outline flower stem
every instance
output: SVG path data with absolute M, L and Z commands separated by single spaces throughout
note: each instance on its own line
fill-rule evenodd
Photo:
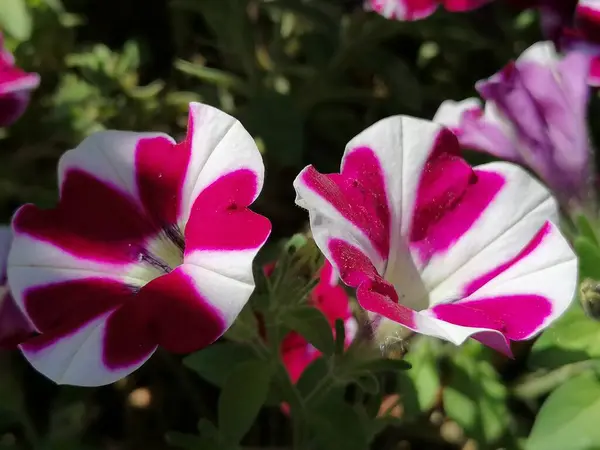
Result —
M 518 398 L 526 400 L 538 398 L 550 392 L 571 378 L 599 365 L 597 361 L 583 361 L 581 362 L 566 365 L 537 377 L 529 377 L 521 382 L 513 386 L 512 390 L 512 394 Z

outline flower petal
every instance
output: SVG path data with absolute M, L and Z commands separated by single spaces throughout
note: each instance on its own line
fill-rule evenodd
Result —
M 127 354 L 127 358 L 121 358 L 119 366 L 112 363 L 111 355 L 107 355 L 105 343 L 108 321 L 112 314 L 124 305 L 135 301 L 135 293 L 131 287 L 114 278 L 96 276 L 91 278 L 86 270 L 35 269 L 14 267 L 9 269 L 14 291 L 20 296 L 20 304 L 40 334 L 22 343 L 20 347 L 24 355 L 37 370 L 59 384 L 71 384 L 83 386 L 96 386 L 110 383 L 119 379 L 136 369 L 151 355 L 155 347 L 144 330 L 130 321 L 126 324 L 129 335 L 119 352 Z
M 215 273 L 247 286 L 254 286 L 252 264 L 254 257 L 270 234 L 271 226 L 269 220 L 248 209 L 261 191 L 264 178 L 264 164 L 254 140 L 236 119 L 210 106 L 193 103 L 190 107 L 190 118 L 192 132 L 187 132 L 193 152 L 186 178 L 183 195 L 185 208 L 183 215 L 186 242 L 185 262 L 199 267 L 203 270 Z
M 547 221 L 558 221 L 558 205 L 546 188 L 519 167 L 508 163 L 492 163 L 477 167 L 478 174 L 491 176 L 503 181 L 498 192 L 462 236 L 445 251 L 436 253 L 422 270 L 422 277 L 430 292 L 430 305 L 453 301 L 464 297 L 467 290 L 467 284 L 509 261 L 526 247 Z M 458 207 L 449 219 L 461 225 L 462 208 Z M 451 221 L 446 224 L 442 221 L 439 225 L 440 232 L 446 233 L 445 227 L 451 227 Z M 435 241 L 436 234 L 429 237 Z M 465 208 L 469 208 L 470 204 L 465 204 Z
M 132 357 L 126 365 L 122 359 L 120 367 L 116 368 L 111 368 L 106 365 L 104 343 L 107 332 L 107 323 L 112 312 L 108 312 L 85 324 L 80 328 L 68 334 L 44 334 L 29 340 L 20 346 L 22 353 L 34 368 L 58 384 L 64 384 L 82 386 L 100 386 L 109 384 L 122 378 L 137 369 L 152 355 L 156 347 L 141 337 L 129 332 L 127 338 L 122 341 L 127 346 L 122 350 Z M 120 323 L 121 328 L 130 329 L 131 323 L 126 324 Z
M 188 353 L 205 347 L 220 337 L 239 313 L 245 302 L 244 298 L 248 293 L 249 287 L 226 278 L 222 280 L 208 280 L 205 272 L 193 266 L 182 265 L 170 273 L 155 279 L 141 289 L 137 303 L 137 316 L 148 314 L 154 336 L 159 345 L 169 351 L 179 353 Z M 204 291 L 212 295 L 205 298 Z M 215 285 L 221 290 L 214 292 Z M 224 303 L 222 297 L 227 299 Z
M 425 18 L 432 14 L 438 7 L 438 0 L 366 0 L 365 9 L 376 12 L 386 18 L 405 21 L 412 21 Z
M 486 152 L 499 158 L 516 162 L 521 162 L 521 158 L 513 141 L 514 132 L 510 124 L 497 109 L 493 103 L 486 103 L 485 110 L 481 109 L 479 100 L 472 98 L 457 102 L 449 100 L 442 103 L 434 116 L 433 121 L 448 127 L 454 132 L 463 148 Z

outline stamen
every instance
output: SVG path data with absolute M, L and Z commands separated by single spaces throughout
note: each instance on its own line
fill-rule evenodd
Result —
M 145 262 L 161 270 L 166 274 L 171 272 L 172 268 L 167 264 L 162 261 L 144 249 L 143 249 L 139 256 L 140 261 Z
M 163 228 L 164 232 L 168 239 L 172 241 L 180 250 L 181 250 L 182 254 L 185 249 L 185 241 L 182 233 L 178 225 L 169 225 Z

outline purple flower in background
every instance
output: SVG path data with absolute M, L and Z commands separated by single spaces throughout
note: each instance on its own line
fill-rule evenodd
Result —
M 34 89 L 39 85 L 40 79 L 39 75 L 35 73 L 28 73 L 15 66 L 14 56 L 4 48 L 3 36 L 0 33 L 0 127 L 5 127 L 10 125 L 18 119 L 25 110 L 28 104 L 30 96 L 30 91 Z
M 589 77 L 588 81 L 591 86 L 600 87 L 600 3 L 596 0 L 580 0 L 575 11 L 574 28 L 564 28 L 561 41 L 561 45 L 566 49 L 576 50 L 588 52 L 594 56 L 591 63 Z
M 468 99 L 461 102 L 445 101 L 439 109 L 433 120 L 453 129 L 463 147 L 485 152 L 529 167 L 545 181 L 565 206 L 581 205 L 590 194 L 591 177 L 589 160 L 591 152 L 586 123 L 586 114 L 589 92 L 587 81 L 591 57 L 587 52 L 572 51 L 563 57 L 558 56 L 551 42 L 539 42 L 527 49 L 516 62 L 512 62 L 492 77 L 478 82 L 475 87 L 486 102 L 484 109 L 477 99 Z

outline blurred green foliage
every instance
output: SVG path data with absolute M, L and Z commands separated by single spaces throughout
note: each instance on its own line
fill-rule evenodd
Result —
M 405 24 L 362 12 L 358 1 L 345 0 L 0 0 L 0 26 L 21 67 L 42 74 L 42 83 L 23 118 L 9 129 L 2 130 L 0 160 L 0 210 L 6 222 L 18 205 L 30 201 L 46 207 L 56 202 L 56 163 L 61 154 L 98 129 L 161 130 L 180 138 L 185 131 L 188 101 L 210 103 L 238 117 L 257 140 L 266 161 L 268 178 L 256 208 L 273 220 L 275 238 L 294 234 L 304 225 L 305 214 L 294 206 L 292 181 L 299 169 L 310 162 L 323 171 L 335 171 L 347 140 L 381 117 L 402 113 L 430 118 L 443 100 L 470 97 L 476 80 L 489 76 L 540 37 L 537 16 L 531 10 L 517 15 L 499 1 L 468 14 L 437 13 L 426 21 Z M 34 372 L 15 354 L 0 354 L 0 449 L 204 449 L 259 448 L 289 448 L 294 440 L 297 449 L 465 449 L 588 450 L 600 448 L 599 428 L 595 425 L 600 409 L 599 357 L 600 325 L 589 318 L 579 304 L 535 342 L 516 347 L 514 361 L 491 353 L 472 342 L 458 350 L 424 337 L 399 338 L 397 352 L 413 365 L 410 371 L 402 360 L 381 358 L 357 347 L 343 353 L 319 313 L 302 303 L 309 287 L 306 279 L 287 266 L 280 286 L 261 286 L 224 341 L 183 359 L 159 354 L 134 375 L 114 385 L 94 390 L 54 386 Z M 253 309 L 276 317 L 272 338 L 277 342 L 284 330 L 295 329 L 328 355 L 312 364 L 294 388 L 283 381 L 274 351 L 247 344 L 260 341 Z M 581 219 L 575 246 L 581 258 L 581 277 L 600 280 L 600 248 L 595 234 L 598 227 Z M 282 414 L 278 404 L 283 400 L 304 410 L 300 419 Z M 262 257 L 267 261 L 280 254 L 282 244 L 275 240 Z

